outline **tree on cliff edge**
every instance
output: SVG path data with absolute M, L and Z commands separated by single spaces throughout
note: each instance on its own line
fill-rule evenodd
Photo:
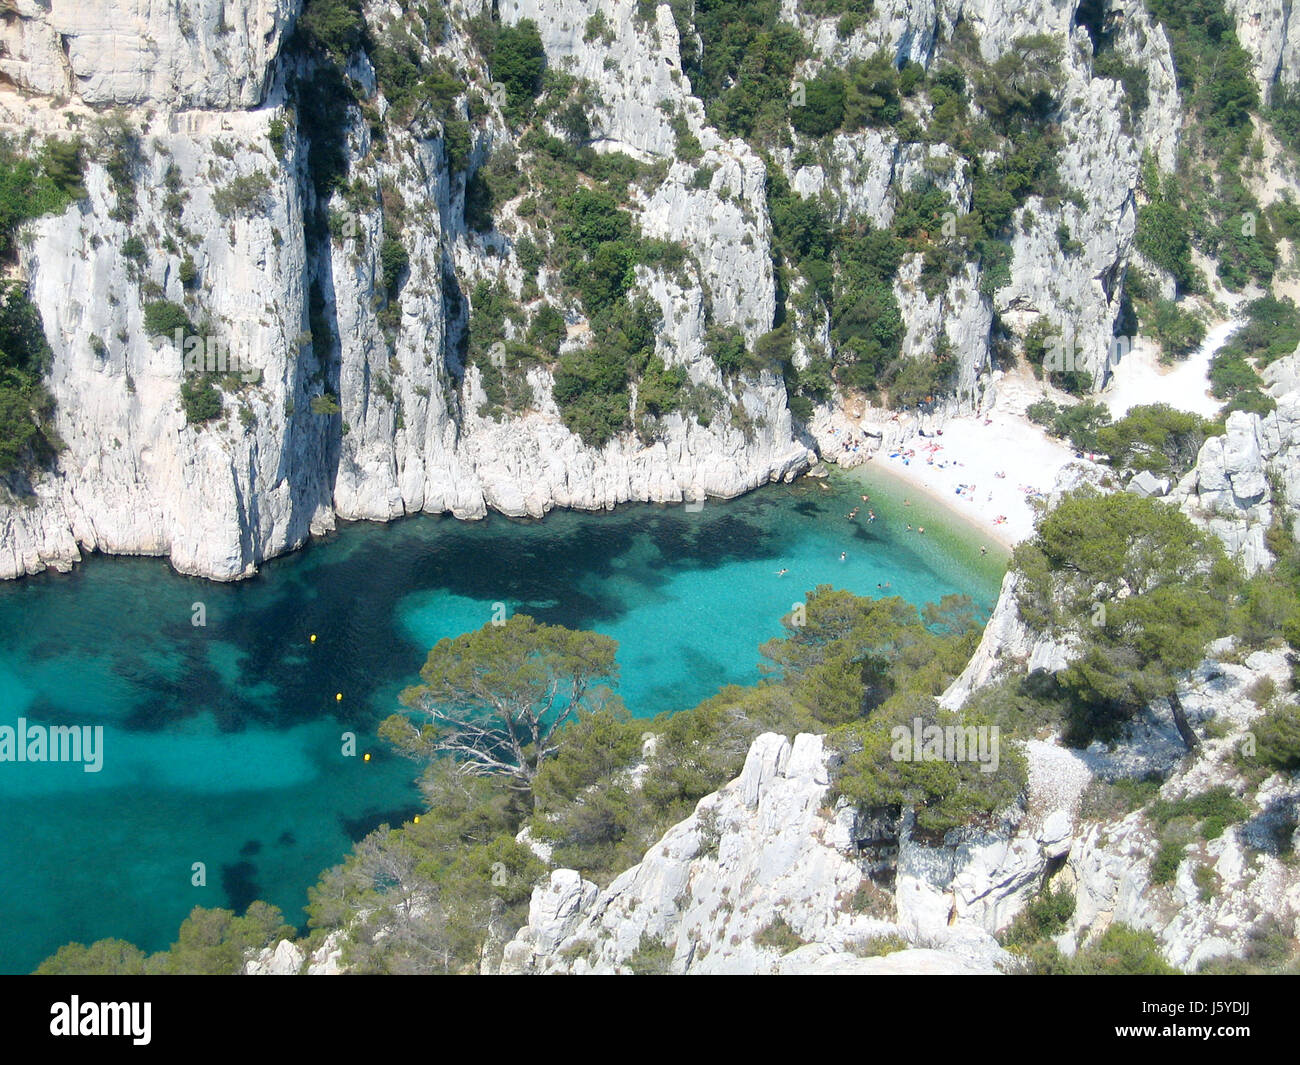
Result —
M 380 727 L 380 735 L 408 756 L 423 761 L 441 754 L 451 754 L 462 774 L 505 778 L 513 789 L 529 791 L 540 764 L 557 750 L 558 729 L 597 697 L 596 685 L 617 681 L 616 642 L 608 636 L 538 623 L 528 615 L 519 615 L 452 639 L 444 638 L 431 650 L 421 673 L 424 683 L 404 690 L 400 700 L 425 720 L 418 724 L 403 714 L 392 715 Z
M 1226 557 L 1221 543 L 1169 504 L 1122 492 L 1104 496 L 1083 488 L 1072 493 L 1040 521 L 1036 537 L 1017 548 L 1012 565 L 1022 576 L 1017 592 L 1021 615 L 1033 630 L 1075 647 L 1071 663 L 1056 679 L 1074 702 L 1072 723 L 1081 735 L 1106 735 L 1158 698 L 1169 699 L 1176 727 L 1189 750 L 1198 744 L 1177 695 L 1177 682 L 1200 661 L 1207 643 L 1227 631 L 1230 607 L 1242 579 L 1237 565 Z

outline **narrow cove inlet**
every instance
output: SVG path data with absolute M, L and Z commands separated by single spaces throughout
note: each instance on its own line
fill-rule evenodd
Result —
M 356 525 L 264 568 L 251 582 L 221 585 L 177 576 L 161 559 L 91 558 L 69 574 L 40 576 L 0 585 L 0 692 L 5 710 L 0 726 L 103 728 L 98 772 L 76 763 L 14 763 L 0 778 L 5 821 L 0 844 L 0 972 L 27 972 L 63 943 L 120 937 L 149 950 L 165 949 L 194 905 L 241 910 L 257 898 L 278 905 L 291 923 L 301 923 L 307 888 L 357 840 L 381 823 L 399 824 L 420 811 L 415 765 L 394 755 L 375 732 L 436 641 L 481 627 L 502 611 L 611 636 L 619 642 L 620 695 L 638 718 L 692 707 L 727 684 L 757 682 L 760 643 L 782 633 L 780 618 L 820 583 L 867 595 L 897 595 L 920 606 L 950 593 L 967 593 L 987 616 L 1006 560 L 995 550 L 984 556 L 977 536 L 880 477 L 838 472 L 691 509 L 634 505 L 603 514 L 555 513 L 536 523 L 494 517 L 473 524 L 425 516 L 389 525 Z M 202 863 L 204 886 L 194 886 L 196 863 Z

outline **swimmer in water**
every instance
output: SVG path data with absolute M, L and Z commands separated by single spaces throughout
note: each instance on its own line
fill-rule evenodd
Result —
M 981 545 L 980 549 L 980 553 L 982 556 L 987 554 L 987 546 Z
M 788 568 L 783 568 L 775 574 L 779 577 L 786 575 L 788 572 Z
M 905 498 L 903 502 L 904 507 L 905 506 L 911 506 L 911 501 Z
M 909 522 L 906 527 L 907 532 L 908 531 L 913 531 L 913 527 Z
M 876 515 L 874 514 L 874 510 L 869 510 L 868 519 L 869 522 L 874 522 L 876 519 Z
M 840 560 L 842 562 L 846 560 L 846 552 L 841 551 Z
M 918 533 L 923 534 L 925 533 L 924 527 L 918 527 Z

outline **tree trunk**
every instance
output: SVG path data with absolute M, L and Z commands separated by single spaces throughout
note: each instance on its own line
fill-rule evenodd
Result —
M 1187 719 L 1180 699 L 1176 691 L 1171 691 L 1168 696 L 1175 724 L 1181 737 L 1189 751 L 1195 750 L 1199 745 L 1199 740 L 1192 729 Z

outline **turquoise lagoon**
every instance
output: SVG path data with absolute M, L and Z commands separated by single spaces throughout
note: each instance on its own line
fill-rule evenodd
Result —
M 419 517 L 388 525 L 353 525 L 297 554 L 268 563 L 255 580 L 225 586 L 178 576 L 160 559 L 91 558 L 67 575 L 42 575 L 0 585 L 0 724 L 103 725 L 103 769 L 89 774 L 76 764 L 0 763 L 0 973 L 28 972 L 63 943 L 116 936 L 150 951 L 167 947 L 193 905 L 242 908 L 257 897 L 279 905 L 290 923 L 302 922 L 307 888 L 361 836 L 384 821 L 396 825 L 419 811 L 413 764 L 393 756 L 375 739 L 376 724 L 397 707 L 397 692 L 415 680 L 430 644 L 488 623 L 498 602 L 547 622 L 601 631 L 620 642 L 620 694 L 638 717 L 690 707 L 726 684 L 757 680 L 760 642 L 781 633 L 780 617 L 822 582 L 863 594 L 896 594 L 919 604 L 959 591 L 990 609 L 1006 559 L 980 555 L 978 534 L 917 502 L 904 509 L 899 488 L 883 478 L 839 474 L 771 487 L 699 510 L 634 504 L 605 514 L 556 513 L 539 522 Z M 345 731 L 372 760 L 342 756 Z M 192 885 L 195 862 L 205 863 L 206 886 Z M 206 609 L 206 626 L 192 625 L 196 602 Z M 905 532 L 907 522 L 927 525 L 926 535 Z

